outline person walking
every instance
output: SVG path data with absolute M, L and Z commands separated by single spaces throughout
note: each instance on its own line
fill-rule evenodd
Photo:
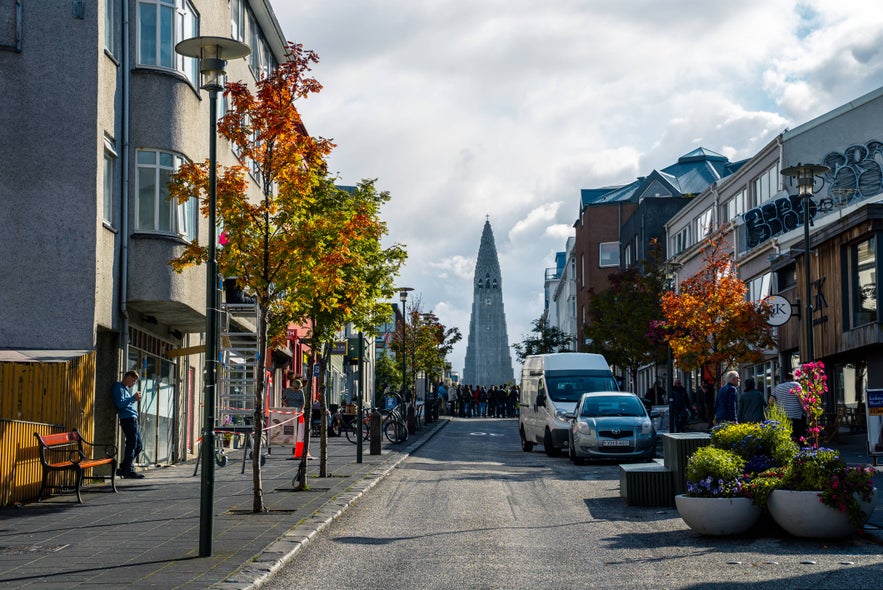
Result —
M 777 405 L 781 407 L 792 424 L 792 435 L 798 441 L 806 435 L 806 420 L 802 404 L 796 392 L 800 387 L 798 383 L 793 380 L 793 373 L 789 371 L 786 375 L 786 380 L 775 386 L 769 397 L 769 405 L 773 406 Z
M 138 404 L 142 398 L 142 392 L 139 390 L 133 393 L 131 389 L 140 379 L 139 375 L 134 369 L 125 373 L 122 381 L 115 383 L 112 389 L 112 399 L 117 410 L 120 426 L 125 438 L 125 446 L 122 460 L 117 471 L 118 476 L 129 479 L 141 479 L 146 476 L 134 471 L 134 460 L 143 449 L 142 439 L 140 434 Z
M 680 379 L 675 379 L 672 388 L 672 407 L 675 419 L 676 432 L 685 432 L 690 413 L 689 412 L 689 398 L 687 392 Z
M 738 387 L 741 379 L 737 371 L 728 371 L 725 376 L 726 383 L 718 392 L 715 404 L 715 424 L 720 424 L 726 422 L 737 422 L 737 414 Z
M 763 394 L 760 390 L 756 389 L 754 378 L 747 378 L 744 383 L 744 391 L 738 399 L 738 406 L 737 419 L 739 423 L 750 422 L 762 422 L 764 419 L 764 410 L 767 405 Z

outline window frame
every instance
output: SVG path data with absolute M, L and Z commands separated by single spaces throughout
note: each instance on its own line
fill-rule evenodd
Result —
M 102 188 L 102 216 L 105 223 L 112 227 L 116 227 L 117 223 L 116 191 L 117 167 L 119 158 L 112 140 L 105 136 L 104 143 L 102 170 L 103 183 Z
M 198 235 L 199 203 L 196 197 L 191 198 L 187 203 L 180 204 L 169 201 L 167 183 L 163 184 L 164 176 L 170 177 L 186 160 L 182 155 L 165 149 L 137 149 L 135 160 L 136 172 L 135 176 L 136 188 L 135 227 L 136 232 L 178 237 L 187 241 L 197 241 Z M 147 174 L 147 170 L 152 170 L 152 182 L 153 190 L 151 198 L 152 220 L 150 224 L 141 218 L 145 203 L 143 203 L 142 173 Z M 153 154 L 153 162 L 142 162 L 142 155 Z M 164 217 L 168 223 L 168 229 L 159 221 Z M 162 161 L 167 158 L 170 163 L 166 164 Z
M 182 75 L 198 88 L 200 83 L 198 59 L 177 54 L 174 49 L 175 45 L 182 40 L 199 36 L 200 28 L 200 16 L 191 0 L 137 0 L 137 43 L 136 58 L 138 67 L 173 71 Z M 152 10 L 154 29 L 153 48 L 145 47 L 146 38 L 145 17 Z M 164 22 L 163 19 L 171 16 L 171 22 Z
M 879 322 L 879 315 L 880 299 L 876 281 L 879 276 L 880 265 L 879 246 L 876 233 L 867 238 L 848 246 L 848 293 L 849 323 L 851 329 Z M 869 286 L 873 286 L 874 309 L 867 309 L 862 306 L 866 290 Z M 861 282 L 861 275 L 866 272 L 870 272 L 870 281 Z M 859 251 L 864 248 L 869 254 L 865 259 L 859 259 Z
M 598 262 L 599 268 L 611 268 L 620 266 L 620 242 L 616 241 L 612 242 L 601 242 L 598 244 L 599 248 L 599 260 Z M 605 258 L 609 259 L 611 258 L 610 253 L 615 253 L 615 262 L 604 263 Z M 605 257 L 605 249 L 609 253 Z

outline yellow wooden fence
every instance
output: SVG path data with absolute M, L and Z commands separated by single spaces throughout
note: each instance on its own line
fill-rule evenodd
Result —
M 36 360 L 0 362 L 0 507 L 11 503 L 36 499 L 42 475 L 39 460 L 39 447 L 33 432 L 44 434 L 68 431 L 75 428 L 89 441 L 93 441 L 94 417 L 95 352 L 80 355 Z

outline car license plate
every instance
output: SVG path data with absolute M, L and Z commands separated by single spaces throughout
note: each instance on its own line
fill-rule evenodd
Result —
M 616 447 L 625 446 L 630 446 L 630 441 L 626 440 L 605 440 L 601 442 L 601 446 L 618 446 Z

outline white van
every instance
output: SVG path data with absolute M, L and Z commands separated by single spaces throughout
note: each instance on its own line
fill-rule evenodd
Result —
M 619 391 L 618 384 L 608 364 L 602 355 L 570 352 L 528 356 L 523 364 L 519 416 L 519 427 L 522 449 L 527 452 L 532 451 L 535 444 L 542 444 L 547 455 L 557 457 L 568 444 L 569 421 L 563 414 L 573 413 L 581 395 L 586 392 L 605 391 Z

